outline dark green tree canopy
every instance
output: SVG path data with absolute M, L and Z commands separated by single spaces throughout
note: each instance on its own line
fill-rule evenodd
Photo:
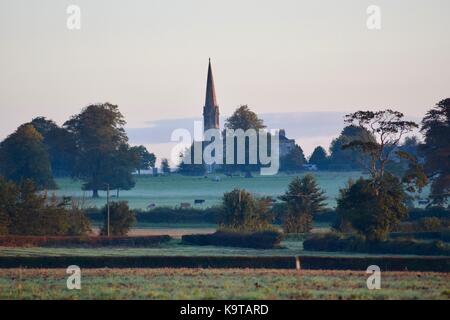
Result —
M 286 233 L 301 233 L 308 232 L 312 229 L 313 215 L 321 212 L 325 207 L 325 192 L 319 188 L 314 175 L 308 174 L 303 177 L 295 177 L 289 185 L 285 194 L 278 198 L 287 204 L 287 212 L 283 220 L 283 228 Z
M 422 122 L 421 130 L 425 137 L 425 141 L 421 149 L 425 157 L 425 169 L 428 176 L 432 179 L 431 190 L 431 198 L 433 203 L 439 205 L 444 205 L 450 196 L 450 97 L 437 103 L 435 107 L 428 111 Z
M 43 136 L 30 124 L 23 124 L 16 131 L 0 143 L 0 173 L 9 180 L 19 183 L 25 180 L 29 179 L 34 182 L 38 189 L 55 189 L 56 185 L 52 177 L 51 166 L 48 153 L 43 141 Z
M 333 140 L 330 147 L 330 155 L 328 163 L 331 170 L 364 170 L 369 161 L 368 156 L 359 150 L 355 149 L 346 149 L 343 147 L 354 141 L 362 141 L 368 143 L 375 142 L 375 138 L 367 129 L 353 125 L 349 125 L 343 129 L 339 137 Z
M 328 162 L 328 157 L 326 152 L 324 148 L 320 146 L 319 146 L 314 149 L 314 150 L 309 160 L 309 163 L 315 165 L 319 168 L 317 169 L 323 170 L 327 168 Z
M 110 221 L 109 219 L 110 234 L 112 236 L 125 236 L 129 231 L 132 226 L 136 223 L 136 219 L 134 211 L 129 208 L 128 203 L 124 201 L 110 203 Z M 102 210 L 102 214 L 104 215 L 104 224 L 100 232 L 101 235 L 107 235 L 108 226 L 107 211 L 106 205 Z
M 284 157 L 283 156 L 280 160 L 281 164 L 281 170 L 287 171 L 286 170 L 298 171 L 302 170 L 304 165 L 308 163 L 304 155 L 304 153 L 302 149 L 299 145 L 296 144 L 294 148 Z
M 124 129 L 125 121 L 117 106 L 109 103 L 101 104 L 91 105 L 83 109 L 81 113 L 74 116 L 64 124 L 65 128 L 74 135 L 77 149 L 76 160 L 73 176 L 84 181 L 84 189 L 93 191 L 93 196 L 98 198 L 98 190 L 106 190 L 108 184 L 113 187 L 119 189 L 128 189 L 134 185 L 131 174 L 137 166 L 136 159 L 133 155 L 134 153 L 130 148 L 128 144 L 128 139 Z
M 73 135 L 67 129 L 59 127 L 54 121 L 46 119 L 45 117 L 37 117 L 32 120 L 31 123 L 35 128 L 43 137 L 43 142 L 47 149 L 50 159 L 53 176 L 71 176 L 75 163 L 76 150 L 75 139 Z
M 340 194 L 337 200 L 338 227 L 340 227 L 348 223 L 356 230 L 370 240 L 383 240 L 403 219 L 407 217 L 407 211 L 406 202 L 408 198 L 404 191 L 401 181 L 396 177 L 387 173 L 376 183 L 371 179 L 365 179 L 361 178 L 355 182 L 350 181 L 348 186 L 340 190 Z
M 269 208 L 271 201 L 267 198 L 255 199 L 252 194 L 242 189 L 234 189 L 233 191 L 225 193 L 223 197 L 222 208 L 222 215 L 221 220 L 222 227 L 238 231 L 250 232 L 261 231 L 265 231 L 271 229 L 271 224 L 273 217 Z
M 149 152 L 145 146 L 141 145 L 142 146 L 137 146 L 131 147 L 131 151 L 135 154 L 138 160 L 138 164 L 136 168 L 137 169 L 140 175 L 140 170 L 149 170 L 149 169 L 154 167 L 155 165 L 156 160 L 156 156 L 152 153 Z
M 404 119 L 404 115 L 400 112 L 389 109 L 375 112 L 371 111 L 359 111 L 346 115 L 345 122 L 362 130 L 369 132 L 374 139 L 367 140 L 362 138 L 354 139 L 343 146 L 344 149 L 358 150 L 369 157 L 370 161 L 368 169 L 374 179 L 378 179 L 384 176 L 386 163 L 390 160 L 400 143 L 403 137 L 418 127 L 416 123 L 412 121 L 408 121 Z
M 247 105 L 242 105 L 234 111 L 234 113 L 226 120 L 225 124 L 225 128 L 234 130 L 241 129 L 245 131 L 249 129 L 253 129 L 257 130 L 262 129 L 266 127 L 263 122 L 258 116 L 255 112 L 251 111 Z

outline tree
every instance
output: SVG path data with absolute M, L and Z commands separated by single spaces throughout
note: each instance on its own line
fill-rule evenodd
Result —
M 284 232 L 289 233 L 299 233 L 310 232 L 312 228 L 313 216 L 314 215 L 322 211 L 325 207 L 325 192 L 319 188 L 313 175 L 308 174 L 302 178 L 298 177 L 294 178 L 288 187 L 288 189 L 285 194 L 278 198 L 287 204 L 287 214 L 284 219 L 283 226 Z
M 4 141 L 0 143 L 0 173 L 7 179 L 20 183 L 28 178 L 34 182 L 38 189 L 52 189 L 57 188 L 52 176 L 51 167 L 48 154 L 44 144 L 42 135 L 30 124 L 23 124 L 14 133 L 7 137 Z
M 263 120 L 259 118 L 255 112 L 251 111 L 247 105 L 242 105 L 234 111 L 234 113 L 230 117 L 226 119 L 225 128 L 234 130 L 241 129 L 245 131 L 249 129 L 253 129 L 257 130 L 262 129 L 266 127 L 263 122 Z
M 378 179 L 382 178 L 385 172 L 385 165 L 390 160 L 399 144 L 404 136 L 419 126 L 414 121 L 408 121 L 404 120 L 404 115 L 400 112 L 389 109 L 375 112 L 369 111 L 359 111 L 346 115 L 345 122 L 369 132 L 374 138 L 369 140 L 365 139 L 354 139 L 342 147 L 348 149 L 358 150 L 365 154 L 369 157 L 368 169 L 373 179 Z
M 379 185 L 375 185 L 371 179 L 367 179 L 361 178 L 355 182 L 350 181 L 347 187 L 340 190 L 340 194 L 337 200 L 338 229 L 349 224 L 358 232 L 367 237 L 368 240 L 376 241 L 385 239 L 390 231 L 396 228 L 401 221 L 407 216 L 407 209 L 406 204 L 407 196 L 399 179 L 391 174 L 387 173 L 382 177 Z
M 171 171 L 170 168 L 169 162 L 167 158 L 163 158 L 161 162 L 161 168 L 163 173 L 166 174 L 170 174 Z
M 136 219 L 134 211 L 129 209 L 128 203 L 124 201 L 114 202 L 110 204 L 110 235 L 117 236 L 123 236 L 127 234 L 132 226 L 136 223 Z M 108 226 L 107 213 L 107 205 L 102 210 L 104 217 L 104 224 L 100 232 L 101 235 L 107 235 Z
M 118 148 L 105 163 L 105 166 L 109 166 L 106 171 L 108 174 L 103 181 L 110 187 L 108 188 L 117 190 L 117 197 L 119 197 L 120 190 L 129 190 L 135 187 L 135 181 L 132 173 L 139 165 L 140 159 L 138 154 L 133 150 L 129 148 L 128 144 L 121 144 Z
M 146 147 L 141 145 L 142 146 L 135 146 L 131 148 L 131 151 L 134 152 L 137 156 L 139 160 L 136 170 L 137 170 L 140 176 L 141 170 L 148 170 L 154 167 L 155 165 L 156 160 L 156 156 L 152 153 L 149 152 Z
M 83 109 L 81 113 L 72 117 L 63 125 L 67 130 L 74 135 L 77 149 L 76 161 L 73 176 L 84 181 L 83 189 L 93 191 L 93 197 L 98 197 L 98 190 L 106 190 L 107 184 L 111 182 L 111 177 L 114 176 L 114 180 L 119 180 L 128 181 L 127 177 L 132 170 L 131 164 L 124 166 L 119 170 L 113 165 L 123 152 L 124 145 L 128 146 L 127 141 L 128 139 L 124 129 L 125 121 L 117 106 L 109 103 L 101 104 L 91 105 Z M 118 175 L 126 175 L 125 179 L 119 179 Z
M 299 145 L 296 144 L 294 148 L 284 157 L 280 159 L 281 167 L 282 170 L 287 170 L 298 171 L 303 169 L 303 167 L 307 162 L 302 149 Z
M 90 223 L 83 211 L 67 207 L 67 199 L 60 200 L 55 196 L 48 198 L 46 194 L 39 194 L 32 180 L 24 180 L 19 186 L 12 182 L 8 182 L 4 179 L 0 177 L 0 216 L 4 218 L 0 222 L 0 231 L 2 234 L 48 236 L 75 235 L 83 235 L 90 232 Z
M 5 235 L 9 233 L 9 229 L 12 215 L 14 214 L 15 206 L 18 196 L 18 188 L 14 183 L 6 181 L 1 175 L 0 178 L 0 235 Z
M 425 137 L 425 141 L 421 150 L 425 157 L 425 170 L 427 174 L 432 180 L 430 197 L 433 204 L 442 206 L 447 203 L 450 193 L 450 116 L 450 97 L 437 103 L 435 107 L 428 111 L 422 122 L 421 130 Z
M 342 170 L 361 170 L 365 168 L 368 161 L 367 156 L 359 150 L 355 149 L 347 149 L 343 147 L 355 140 L 369 143 L 375 141 L 375 139 L 371 133 L 365 128 L 352 125 L 348 125 L 343 129 L 339 137 L 333 140 L 330 147 L 330 155 L 328 163 L 329 169 Z
M 270 199 L 267 198 L 255 199 L 252 194 L 244 190 L 239 189 L 235 189 L 232 191 L 224 194 L 222 204 L 222 214 L 221 221 L 222 227 L 238 231 L 248 232 L 263 231 L 271 229 L 271 223 L 273 217 L 269 209 Z
M 309 163 L 312 164 L 316 165 L 319 170 L 322 170 L 327 169 L 328 164 L 328 160 L 329 160 L 326 152 L 324 148 L 320 146 L 319 146 L 314 149 L 314 150 L 309 160 Z
M 256 131 L 255 133 L 258 134 L 259 130 L 266 128 L 263 122 L 255 112 L 251 111 L 247 105 L 242 105 L 234 111 L 234 112 L 225 122 L 225 129 L 232 130 L 241 130 L 245 131 L 252 129 Z M 228 164 L 224 165 L 224 170 L 230 172 L 237 170 L 244 172 L 249 176 L 251 176 L 250 171 L 259 169 L 259 155 L 258 157 L 257 164 L 250 164 L 250 160 L 249 157 L 251 148 L 250 143 L 250 139 L 246 138 L 244 149 L 245 159 L 244 164 L 238 164 L 237 157 L 238 152 L 237 147 L 237 143 L 234 144 L 234 159 L 233 164 Z M 223 135 L 223 142 L 225 147 L 228 139 L 235 139 L 236 143 L 237 137 L 229 136 L 228 137 L 227 130 L 224 130 Z M 226 148 L 224 148 L 224 163 L 226 163 Z M 257 144 L 256 149 L 259 152 L 258 148 L 260 144 Z M 258 141 L 259 141 L 258 135 L 257 137 Z
M 341 191 L 337 210 L 340 217 L 340 225 L 346 225 L 348 221 L 355 229 L 362 233 L 370 240 L 383 240 L 387 235 L 407 214 L 407 202 L 409 198 L 405 191 L 414 192 L 423 188 L 428 183 L 421 166 L 415 157 L 404 151 L 397 150 L 403 136 L 419 126 L 413 122 L 404 120 L 402 113 L 388 109 L 376 112 L 368 111 L 358 111 L 346 116 L 346 122 L 364 129 L 371 133 L 376 140 L 372 141 L 354 139 L 343 148 L 356 149 L 369 156 L 369 164 L 368 168 L 371 176 L 369 179 L 361 179 L 354 183 L 350 183 L 349 187 Z M 386 171 L 386 165 L 392 158 L 394 154 L 408 162 L 409 166 L 402 179 Z
M 74 136 L 67 130 L 58 126 L 54 121 L 48 120 L 44 117 L 37 117 L 32 120 L 31 123 L 36 130 L 43 136 L 43 142 L 47 149 L 50 159 L 52 172 L 54 176 L 70 176 L 73 170 L 75 161 L 76 147 Z

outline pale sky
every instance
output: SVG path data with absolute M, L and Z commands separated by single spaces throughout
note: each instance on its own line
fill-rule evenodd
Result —
M 107 101 L 118 104 L 131 128 L 144 127 L 149 122 L 160 120 L 199 117 L 203 108 L 208 57 L 212 59 L 218 100 L 222 116 L 228 116 L 239 104 L 247 104 L 259 114 L 293 112 L 343 112 L 390 107 L 419 118 L 438 101 L 450 96 L 450 0 L 276 0 L 126 0 L 0 0 L 0 138 L 4 138 L 20 124 L 40 114 L 61 123 L 88 104 Z M 71 3 L 81 7 L 81 30 L 69 31 L 66 26 L 67 8 Z M 367 30 L 367 7 L 373 4 L 380 6 L 382 27 L 380 31 Z

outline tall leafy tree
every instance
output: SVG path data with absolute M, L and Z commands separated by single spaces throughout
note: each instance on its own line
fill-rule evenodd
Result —
M 422 122 L 422 126 L 421 130 L 424 134 L 425 138 L 425 142 L 421 150 L 425 156 L 425 169 L 428 175 L 432 180 L 430 197 L 433 203 L 439 205 L 443 205 L 447 202 L 450 195 L 450 97 L 437 103 L 435 107 L 428 111 Z
M 245 131 L 249 129 L 253 129 L 257 130 L 262 129 L 266 127 L 264 124 L 262 119 L 260 119 L 256 113 L 250 110 L 250 108 L 246 105 L 242 105 L 234 111 L 234 112 L 230 117 L 226 119 L 225 128 L 234 130 L 241 129 Z
M 281 169 L 282 170 L 300 171 L 307 162 L 302 149 L 299 145 L 296 144 L 294 148 L 285 156 L 280 159 Z
M 262 119 L 246 105 L 239 106 L 230 117 L 225 120 L 225 129 L 234 130 L 240 130 L 246 131 L 252 128 L 257 133 L 262 129 L 266 128 Z M 234 160 L 233 164 L 227 164 L 225 170 L 226 171 L 231 172 L 237 170 L 245 172 L 250 176 L 250 172 L 259 168 L 259 159 L 257 164 L 250 164 L 249 156 L 253 146 L 250 146 L 250 140 L 246 139 L 244 150 L 245 158 L 245 164 L 237 164 L 237 156 L 238 152 L 236 142 L 234 145 Z M 223 138 L 225 147 L 227 139 L 233 139 L 229 137 L 226 130 L 224 130 Z M 226 150 L 224 147 L 224 163 L 226 163 Z M 258 150 L 258 144 L 255 149 Z
M 359 111 L 346 115 L 345 121 L 351 125 L 369 133 L 372 139 L 357 138 L 353 139 L 343 146 L 344 149 L 357 150 L 361 152 L 369 157 L 368 169 L 373 179 L 378 179 L 382 178 L 385 172 L 385 167 L 387 163 L 394 155 L 403 156 L 404 153 L 396 152 L 399 145 L 403 137 L 418 127 L 416 123 L 412 121 L 408 121 L 404 119 L 404 115 L 400 112 L 389 109 L 375 112 L 371 111 Z
M 110 189 L 115 189 L 117 193 L 117 197 L 119 197 L 120 190 L 129 190 L 135 187 L 135 181 L 132 173 L 135 171 L 136 167 L 138 167 L 141 160 L 138 154 L 127 145 L 129 144 L 121 144 L 118 148 L 109 158 L 104 165 L 107 166 L 105 181 L 109 186 Z
M 346 148 L 359 150 L 369 157 L 369 165 L 370 179 L 361 179 L 355 183 L 350 183 L 349 187 L 341 191 L 337 210 L 340 217 L 340 226 L 349 223 L 356 229 L 365 235 L 371 240 L 383 240 L 387 235 L 407 214 L 407 203 L 408 197 L 405 191 L 413 192 L 422 188 L 426 185 L 427 181 L 421 166 L 415 157 L 404 151 L 399 151 L 398 147 L 403 137 L 419 126 L 415 122 L 405 120 L 402 113 L 388 109 L 376 112 L 368 111 L 358 111 L 346 116 L 346 122 L 363 128 L 371 133 L 375 137 L 375 141 L 354 140 L 343 147 Z M 395 154 L 409 162 L 409 167 L 402 178 L 395 176 L 386 170 L 386 166 Z
M 29 179 L 34 182 L 38 189 L 55 189 L 56 185 L 53 179 L 49 157 L 47 150 L 43 142 L 43 136 L 30 124 L 23 124 L 14 133 L 7 137 L 4 141 L 0 143 L 0 173 L 9 180 L 19 183 L 25 180 Z
M 74 136 L 67 129 L 59 127 L 54 121 L 46 119 L 45 117 L 36 117 L 30 122 L 43 137 L 43 142 L 46 147 L 49 154 L 51 165 L 53 176 L 70 176 L 73 170 L 75 160 L 76 148 Z
M 98 197 L 98 190 L 106 190 L 112 176 L 118 179 L 117 175 L 121 173 L 128 175 L 128 170 L 120 170 L 114 165 L 123 146 L 127 144 L 128 139 L 124 129 L 125 121 L 117 106 L 109 103 L 91 105 L 83 109 L 81 113 L 71 117 L 71 119 L 65 122 L 64 127 L 74 135 L 77 150 L 76 161 L 73 176 L 84 181 L 83 189 L 93 191 L 93 197 Z
M 390 231 L 394 229 L 401 221 L 407 217 L 407 208 L 406 204 L 407 196 L 399 179 L 387 172 L 381 179 L 376 186 L 371 179 L 365 179 L 361 178 L 355 182 L 350 181 L 347 187 L 340 190 L 340 194 L 337 200 L 337 206 L 336 210 L 338 217 L 336 228 L 341 230 L 346 229 L 349 224 L 358 232 L 367 237 L 367 239 L 376 241 L 386 239 Z
M 131 151 L 135 153 L 138 159 L 138 161 L 136 169 L 137 170 L 139 175 L 140 175 L 142 169 L 143 170 L 150 170 L 148 169 L 155 167 L 156 157 L 154 153 L 150 153 L 145 146 L 141 145 L 137 146 L 131 147 Z
M 366 128 L 354 125 L 349 125 L 343 129 L 339 137 L 333 140 L 330 147 L 330 152 L 329 163 L 330 169 L 343 170 L 362 170 L 366 168 L 368 161 L 367 156 L 359 150 L 355 149 L 346 149 L 343 147 L 354 141 L 363 141 L 369 143 L 375 141 L 375 137 Z
M 308 232 L 312 229 L 313 217 L 316 214 L 322 211 L 325 207 L 325 192 L 319 188 L 314 176 L 309 174 L 301 178 L 296 176 L 289 185 L 285 194 L 278 198 L 287 204 L 287 214 L 284 219 L 283 228 L 286 233 L 301 233 Z
M 314 149 L 314 150 L 309 160 L 309 163 L 312 164 L 316 165 L 319 170 L 322 170 L 327 169 L 328 164 L 328 160 L 329 160 L 326 152 L 324 148 L 320 146 L 319 146 Z

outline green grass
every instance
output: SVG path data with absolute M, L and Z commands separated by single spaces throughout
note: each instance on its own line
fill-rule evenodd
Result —
M 244 188 L 260 196 L 271 196 L 275 197 L 285 192 L 289 183 L 296 175 L 281 174 L 274 176 L 265 176 L 255 175 L 254 178 L 234 177 L 230 178 L 222 175 L 218 175 L 221 179 L 217 182 L 213 180 L 214 175 L 207 177 L 190 177 L 175 174 L 168 176 L 160 176 L 156 177 L 146 176 L 136 177 L 136 186 L 131 191 L 120 191 L 120 200 L 127 200 L 132 208 L 139 209 L 146 208 L 150 203 L 154 203 L 158 206 L 176 206 L 183 202 L 193 203 L 194 199 L 203 199 L 207 201 L 203 204 L 196 207 L 207 207 L 220 203 L 223 193 L 236 188 Z M 334 206 L 339 188 L 343 187 L 349 178 L 355 179 L 361 176 L 361 172 L 315 172 L 319 185 L 326 191 L 328 206 Z M 85 200 L 84 206 L 102 206 L 106 203 L 105 192 L 100 192 L 101 199 L 91 199 L 91 192 L 81 190 L 82 182 L 64 178 L 55 180 L 60 188 L 54 192 L 58 195 L 74 196 Z M 115 195 L 114 191 L 110 194 Z
M 294 270 L 210 269 L 89 269 L 81 270 L 81 290 L 67 290 L 66 285 L 67 275 L 63 269 L 2 269 L 0 273 L 0 299 L 221 299 L 225 300 L 236 299 L 450 299 L 450 276 L 444 273 L 394 272 L 382 272 L 381 290 L 368 290 L 366 286 L 367 273 L 352 271 L 317 271 L 305 270 L 298 272 Z

